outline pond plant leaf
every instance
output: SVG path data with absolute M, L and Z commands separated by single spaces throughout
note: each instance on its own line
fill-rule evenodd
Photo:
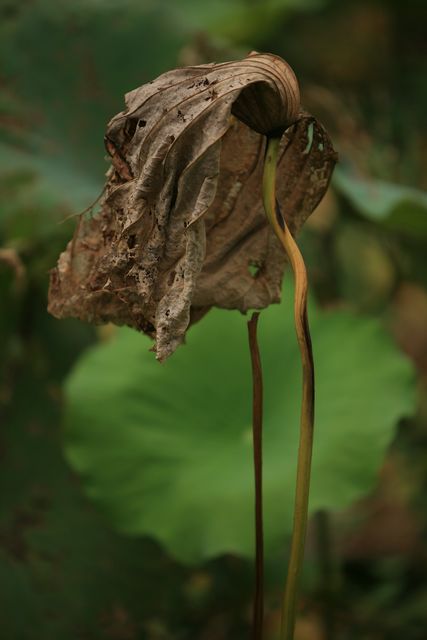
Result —
M 340 169 L 334 173 L 334 186 L 351 204 L 358 214 L 389 229 L 407 236 L 411 236 L 418 239 L 427 237 L 427 194 L 419 189 L 369 177 L 358 176 L 348 169 Z
M 161 541 L 174 556 L 186 562 L 198 562 L 229 551 L 251 557 L 254 551 L 251 416 L 251 377 L 244 318 L 240 314 L 216 309 L 189 331 L 188 344 L 160 367 L 147 349 L 149 340 L 128 329 L 118 329 L 115 338 L 85 353 L 66 382 L 66 411 L 65 442 L 67 459 L 80 476 L 85 491 L 117 530 L 130 535 L 148 534 Z M 414 411 L 414 377 L 410 362 L 398 351 L 378 320 L 342 311 L 322 312 L 311 305 L 310 315 L 317 374 L 316 438 L 314 443 L 310 511 L 344 508 L 371 490 L 386 449 L 394 435 L 398 419 Z M 292 292 L 285 289 L 283 305 L 271 305 L 260 317 L 260 340 L 265 384 L 264 437 L 264 508 L 266 553 L 280 554 L 285 537 L 291 533 L 298 433 L 297 424 L 301 397 L 298 349 L 293 337 Z M 284 383 L 280 363 L 286 363 L 288 374 Z
M 261 190 L 265 135 L 282 135 L 278 166 L 278 198 L 292 234 L 297 232 L 325 193 L 337 157 L 324 127 L 300 108 L 298 84 L 290 67 L 278 56 L 253 53 L 241 61 L 183 68 L 169 72 L 126 95 L 126 109 L 113 118 L 108 126 L 105 140 L 111 163 L 99 214 L 89 219 L 82 217 L 71 241 L 52 272 L 49 301 L 49 311 L 58 318 L 72 316 L 94 323 L 112 322 L 130 326 L 155 338 L 156 357 L 163 361 L 183 342 L 188 326 L 203 316 L 213 306 L 244 311 L 264 308 L 273 302 L 279 303 L 285 256 L 263 212 Z

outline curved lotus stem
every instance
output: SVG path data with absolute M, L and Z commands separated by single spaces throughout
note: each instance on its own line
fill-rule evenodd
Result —
M 296 602 L 299 579 L 303 561 L 307 523 L 312 451 L 314 418 L 314 366 L 307 314 L 307 274 L 303 258 L 295 241 L 281 213 L 275 196 L 276 188 L 276 170 L 280 138 L 268 138 L 263 177 L 263 202 L 267 217 L 287 255 L 294 274 L 295 282 L 294 312 L 296 333 L 301 356 L 303 376 L 303 389 L 295 498 L 293 530 L 289 563 L 282 610 L 281 633 L 281 640 L 292 640 L 294 636 Z

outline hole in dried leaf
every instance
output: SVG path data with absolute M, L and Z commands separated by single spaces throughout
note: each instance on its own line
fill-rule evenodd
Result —
M 253 278 L 257 278 L 259 275 L 263 265 L 255 263 L 249 263 L 248 266 L 248 270 L 251 275 Z

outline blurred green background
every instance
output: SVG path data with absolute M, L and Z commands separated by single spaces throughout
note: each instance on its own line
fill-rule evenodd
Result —
M 325 124 L 341 157 L 331 188 L 299 237 L 313 289 L 311 309 L 319 398 L 309 536 L 297 632 L 297 640 L 423 640 L 427 621 L 427 402 L 427 176 L 427 83 L 426 9 L 424 0 L 203 0 L 74 0 L 0 0 L 0 462 L 0 638 L 7 640 L 225 640 L 249 638 L 253 581 L 252 486 L 250 460 L 250 380 L 245 321 L 238 313 L 213 311 L 190 331 L 188 342 L 164 367 L 155 362 L 145 338 L 127 329 L 93 328 L 76 321 L 57 321 L 46 313 L 48 272 L 72 235 L 78 214 L 99 196 L 107 167 L 102 136 L 109 118 L 123 108 L 123 94 L 175 66 L 239 58 L 254 49 L 281 54 L 294 69 L 300 82 L 304 106 Z M 291 319 L 288 275 L 283 304 L 261 314 L 260 331 L 266 382 L 266 521 L 267 533 L 266 640 L 276 639 L 290 525 L 297 432 L 299 372 Z

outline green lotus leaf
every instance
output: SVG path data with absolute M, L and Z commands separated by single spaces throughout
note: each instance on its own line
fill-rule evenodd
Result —
M 191 329 L 186 344 L 161 366 L 149 351 L 149 340 L 128 328 L 117 330 L 114 338 L 84 354 L 67 381 L 66 456 L 75 470 L 80 473 L 85 490 L 118 530 L 131 534 L 148 534 L 162 541 L 173 555 L 190 563 L 228 551 L 250 556 L 253 552 L 253 498 L 251 420 L 251 381 L 245 317 L 237 313 L 215 309 Z M 324 312 L 311 308 L 311 322 L 317 372 L 316 432 L 310 510 L 343 508 L 371 488 L 399 418 L 413 411 L 414 393 L 412 369 L 376 319 L 359 317 L 344 311 Z M 259 330 L 265 381 L 264 475 L 266 547 L 271 551 L 279 548 L 291 529 L 299 424 L 301 373 L 289 292 L 281 305 L 272 306 L 261 315 Z
M 427 194 L 419 189 L 377 179 L 369 179 L 356 176 L 346 169 L 338 168 L 334 175 L 334 184 L 338 191 L 344 195 L 360 215 L 389 229 L 416 238 L 425 238 L 427 234 Z

